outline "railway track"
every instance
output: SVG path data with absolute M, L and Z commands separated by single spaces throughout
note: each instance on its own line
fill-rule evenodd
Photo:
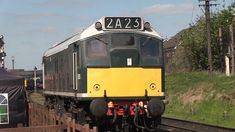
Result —
M 31 95 L 30 102 L 30 109 L 29 128 L 7 129 L 3 130 L 14 131 L 29 131 L 29 132 L 33 130 L 42 131 L 46 131 L 50 128 L 54 128 L 54 131 L 63 131 L 67 128 L 67 131 L 79 131 L 83 132 L 90 131 L 94 131 L 92 132 L 99 131 L 95 128 L 91 129 L 88 124 L 84 125 L 79 124 L 73 120 L 69 119 L 66 115 L 67 114 L 62 114 L 64 115 L 63 117 L 56 115 L 54 111 L 52 110 L 47 110 L 43 104 L 44 100 L 42 96 L 39 95 L 41 94 L 33 94 L 33 93 L 29 95 Z M 162 132 L 235 132 L 235 128 L 228 128 L 212 125 L 205 124 L 196 122 L 188 121 L 177 119 L 172 118 L 162 117 L 162 122 L 157 131 Z M 51 129 L 49 131 L 51 132 Z
M 229 128 L 218 126 L 206 124 L 190 121 L 188 121 L 177 119 L 165 117 L 162 117 L 162 124 L 158 127 L 160 127 L 160 129 L 172 132 L 235 132 L 235 128 Z

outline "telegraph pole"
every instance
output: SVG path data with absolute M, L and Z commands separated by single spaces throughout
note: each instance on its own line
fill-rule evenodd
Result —
M 233 34 L 234 36 L 233 28 L 233 24 L 234 23 L 230 24 L 229 28 L 230 32 L 230 40 L 231 38 L 230 43 L 230 48 L 231 52 L 230 50 L 231 62 L 231 75 L 234 75 L 235 71 L 234 62 L 235 64 L 234 55 L 234 38 Z
M 220 60 L 221 64 L 220 62 L 221 70 L 222 73 L 224 70 L 224 62 L 223 58 L 224 54 L 223 46 L 222 33 L 222 29 L 223 28 L 219 27 L 219 38 L 220 52 Z
M 204 6 L 205 8 L 206 25 L 207 33 L 208 50 L 208 62 L 209 70 L 208 68 L 209 72 L 209 75 L 212 75 L 213 68 L 212 63 L 212 58 L 211 43 L 211 33 L 210 28 L 211 30 L 210 25 L 210 6 L 215 5 L 217 4 L 209 4 L 211 3 L 209 2 L 213 0 L 199 0 L 200 1 L 205 1 L 205 4 L 199 5 L 200 6 Z
M 208 48 L 208 57 L 209 71 L 209 75 L 213 74 L 212 73 L 212 69 L 213 71 L 212 66 L 212 60 L 211 45 L 211 40 L 210 25 L 210 6 L 209 2 L 211 1 L 207 0 L 205 2 L 205 9 L 206 23 L 207 34 Z

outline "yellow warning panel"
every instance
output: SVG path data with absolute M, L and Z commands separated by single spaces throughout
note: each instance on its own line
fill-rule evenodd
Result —
M 88 97 L 103 97 L 104 95 L 104 90 L 106 90 L 106 93 L 108 97 L 127 97 L 140 96 L 144 96 L 145 94 L 145 90 L 149 91 L 148 92 L 148 96 L 159 96 L 163 95 L 162 92 L 162 69 L 160 68 L 88 68 L 87 73 L 87 77 Z

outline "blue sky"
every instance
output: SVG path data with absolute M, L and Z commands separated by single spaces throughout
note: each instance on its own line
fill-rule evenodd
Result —
M 189 26 L 189 23 L 195 22 L 196 19 L 203 14 L 202 9 L 197 5 L 199 4 L 198 0 L 0 0 L 0 34 L 4 35 L 5 49 L 7 56 L 5 60 L 6 64 L 6 68 L 11 69 L 11 60 L 13 55 L 15 59 L 15 68 L 20 69 L 31 70 L 35 66 L 41 69 L 42 55 L 50 46 L 67 38 L 87 27 L 103 16 L 141 16 L 151 23 L 152 26 L 165 38 L 169 38 L 174 35 L 179 31 Z M 221 4 L 216 7 L 212 7 L 212 11 L 215 12 L 222 9 L 222 5 L 226 6 L 235 0 L 216 0 L 218 1 L 213 3 Z

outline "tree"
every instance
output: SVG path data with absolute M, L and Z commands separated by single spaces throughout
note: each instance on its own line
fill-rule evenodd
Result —
M 176 53 L 179 53 L 177 50 L 181 50 L 181 51 L 179 51 L 184 54 L 179 56 L 184 60 L 188 60 L 190 64 L 192 70 L 207 70 L 208 68 L 207 46 L 206 29 L 205 19 L 202 15 L 195 23 L 196 24 L 191 25 L 189 29 L 186 30 L 182 33 L 181 38 L 179 43 L 182 48 L 176 48 Z M 223 65 L 221 61 L 221 57 L 224 58 L 224 56 L 227 52 L 227 48 L 229 43 L 230 38 L 229 37 L 229 26 L 232 22 L 234 11 L 235 3 L 234 3 L 226 9 L 223 10 L 211 16 L 211 29 L 212 55 L 213 69 L 222 71 L 223 69 Z M 223 42 L 222 48 L 219 42 L 219 28 L 222 28 L 223 34 L 222 42 Z M 182 52 L 182 49 L 185 50 Z

